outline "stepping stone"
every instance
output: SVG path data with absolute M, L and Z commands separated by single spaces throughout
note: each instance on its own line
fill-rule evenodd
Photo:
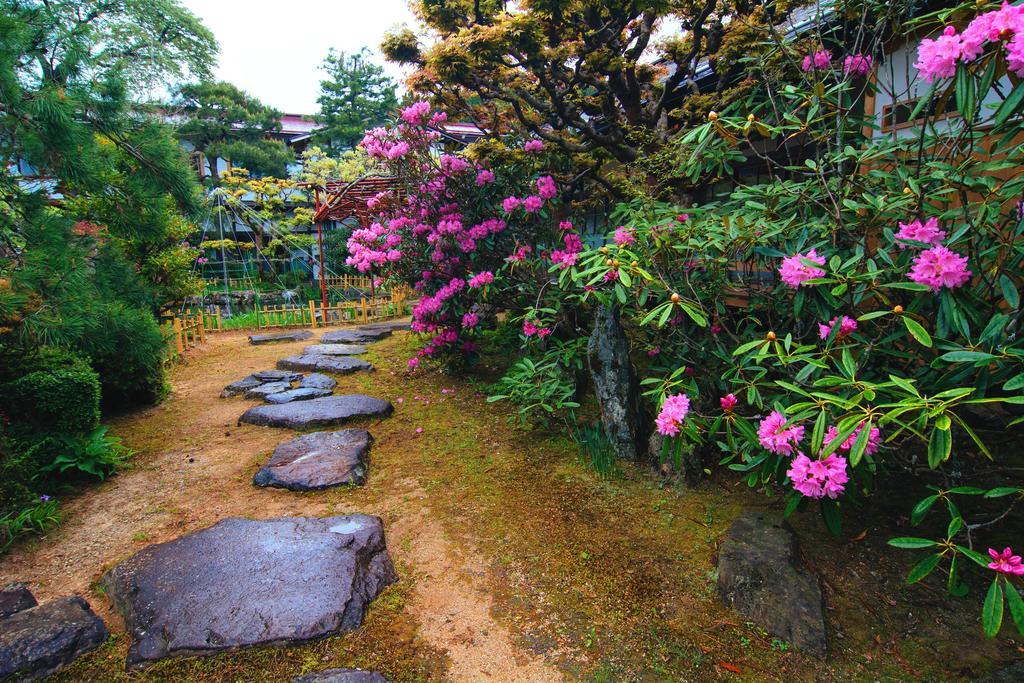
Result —
M 717 589 L 724 602 L 769 632 L 806 653 L 824 659 L 828 648 L 824 618 L 823 600 L 818 579 L 808 571 L 800 560 L 795 535 L 779 517 L 763 511 L 747 510 L 738 517 L 728 531 L 720 547 Z
M 321 518 L 296 517 L 261 520 L 229 518 L 203 530 L 163 543 L 149 546 L 105 574 L 101 582 L 114 605 L 123 615 L 132 641 L 127 658 L 128 667 L 144 665 L 165 657 L 205 655 L 246 646 L 295 644 L 357 629 L 362 623 L 369 603 L 398 578 L 385 545 L 382 521 L 377 517 L 358 514 Z
M 72 596 L 18 611 L 0 620 L 0 681 L 18 673 L 18 680 L 35 680 L 52 674 L 84 653 L 96 648 L 108 638 L 108 632 L 102 621 L 81 597 Z
M 381 673 L 352 669 L 340 669 L 330 669 L 306 674 L 293 678 L 291 683 L 390 683 Z
M 288 391 L 291 389 L 291 383 L 287 382 L 270 382 L 249 390 L 246 392 L 244 397 L 248 399 L 265 399 L 270 395 Z
M 332 432 L 313 432 L 285 442 L 279 445 L 264 467 L 254 475 L 253 483 L 258 486 L 269 486 L 298 491 L 313 491 L 347 484 L 364 485 L 367 473 L 369 452 L 373 440 L 369 432 L 359 429 L 348 429 Z
M 260 386 L 264 383 L 253 375 L 247 377 L 229 384 L 225 386 L 221 394 L 221 398 L 226 398 L 238 395 Z
M 305 347 L 303 353 L 309 355 L 358 355 L 366 353 L 366 346 L 350 344 L 317 344 Z
M 365 360 L 346 356 L 330 356 L 310 354 L 305 355 L 291 356 L 280 360 L 276 363 L 280 368 L 296 370 L 328 372 L 338 374 L 348 374 L 360 371 L 372 371 L 375 367 Z
M 367 331 L 374 331 L 385 330 L 393 332 L 396 331 L 406 331 L 411 329 L 411 322 L 407 321 L 385 321 L 383 322 L 373 323 L 357 326 L 356 330 Z
M 300 373 L 277 369 L 272 370 L 264 370 L 253 374 L 252 377 L 254 377 L 262 382 L 294 382 L 302 379 L 302 374 Z
M 300 430 L 340 425 L 362 417 L 387 417 L 394 411 L 391 402 L 363 395 L 350 395 L 332 396 L 306 401 L 301 401 L 276 405 L 261 405 L 248 409 L 239 419 L 239 424 L 243 423 Z
M 20 611 L 34 607 L 38 604 L 36 600 L 25 584 L 17 583 L 6 585 L 0 592 L 0 619 Z
M 272 404 L 281 404 L 296 401 L 301 401 L 324 397 L 332 394 L 332 390 L 309 387 L 301 388 L 287 390 L 282 392 L 269 395 L 264 398 L 265 402 Z
M 257 345 L 272 343 L 300 341 L 308 339 L 313 337 L 313 332 L 306 330 L 298 330 L 298 331 L 279 333 L 250 335 L 248 339 L 250 344 Z
M 378 341 L 387 337 L 392 334 L 391 330 L 339 330 L 325 333 L 321 337 L 321 343 L 326 344 L 344 343 L 345 344 L 361 344 Z
M 333 390 L 337 385 L 337 381 L 327 375 L 319 373 L 311 373 L 303 378 L 299 384 L 299 388 L 315 388 Z

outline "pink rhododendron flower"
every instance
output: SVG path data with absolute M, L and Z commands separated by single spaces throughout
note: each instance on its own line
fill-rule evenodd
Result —
M 402 120 L 411 125 L 421 125 L 424 121 L 426 116 L 430 111 L 430 104 L 425 101 L 418 101 L 402 110 L 401 115 Z
M 523 150 L 528 153 L 538 153 L 542 151 L 544 147 L 544 142 L 538 139 L 533 139 L 526 142 L 523 146 Z
M 961 34 L 961 60 L 966 62 L 972 61 L 982 54 L 986 42 L 1012 41 L 1017 35 L 1024 32 L 1024 6 L 1013 5 L 1005 1 L 999 9 L 982 14 L 976 17 Z
M 538 337 L 542 338 L 546 337 L 552 333 L 551 329 L 545 327 L 541 327 L 537 329 L 537 333 Z
M 656 428 L 659 434 L 672 437 L 678 435 L 680 426 L 688 414 L 690 406 L 690 401 L 687 395 L 684 393 L 667 396 L 662 405 L 659 414 L 656 419 Z
M 419 359 L 414 357 L 408 360 L 407 363 L 408 368 L 413 369 L 417 368 L 419 364 Z
M 479 288 L 491 283 L 494 281 L 494 276 L 492 272 L 488 271 L 484 271 L 471 277 L 468 281 L 469 286 L 475 288 Z
M 527 213 L 536 213 L 541 209 L 544 203 L 543 199 L 541 197 L 534 195 L 526 197 L 523 201 L 523 207 Z
M 841 319 L 836 317 L 830 320 L 828 324 L 819 323 L 819 335 L 822 340 L 826 340 L 838 322 L 839 329 L 836 335 L 837 340 L 845 337 L 857 330 L 858 326 L 856 320 L 844 315 Z
M 816 70 L 823 70 L 828 69 L 831 65 L 832 56 L 831 51 L 822 49 L 812 54 L 806 55 L 803 59 L 801 67 L 804 72 L 810 72 Z
M 787 417 L 779 411 L 774 411 L 760 422 L 758 429 L 759 442 L 764 448 L 772 452 L 787 455 L 793 454 L 795 445 L 801 441 L 804 435 L 804 427 L 797 425 L 787 425 Z
M 803 262 L 804 259 L 823 266 L 827 260 L 822 256 L 818 256 L 814 248 L 805 254 L 798 254 L 784 258 L 779 270 L 781 278 L 788 286 L 795 289 L 802 285 L 806 280 L 823 277 L 826 273 L 823 269 L 808 265 Z
M 925 243 L 935 246 L 939 245 L 946 236 L 946 232 L 939 228 L 937 217 L 931 217 L 923 223 L 918 219 L 908 223 L 899 223 L 899 230 L 895 236 L 900 250 L 914 246 L 903 243 L 903 241 L 911 241 Z
M 795 489 L 805 497 L 819 499 L 826 496 L 835 500 L 844 490 L 848 480 L 846 459 L 833 453 L 823 460 L 812 460 L 802 453 L 798 453 L 792 462 L 786 474 L 790 479 Z
M 554 180 L 551 176 L 541 176 L 536 182 L 538 193 L 543 199 L 551 199 L 557 196 L 558 191 L 557 186 Z
M 689 214 L 681 214 L 676 217 L 675 220 L 680 223 L 683 223 L 689 220 Z
M 732 412 L 735 407 L 738 403 L 737 397 L 734 394 L 730 393 L 720 398 L 720 405 L 722 410 L 726 412 Z
M 943 34 L 935 39 L 923 39 L 918 47 L 918 60 L 914 65 L 926 81 L 930 83 L 937 78 L 948 78 L 955 75 L 957 61 L 961 58 L 962 40 L 953 26 L 947 26 L 944 30 Z
M 502 203 L 503 208 L 506 213 L 511 213 L 521 204 L 521 200 L 513 196 L 511 196 L 504 199 Z
M 522 328 L 523 334 L 527 337 L 533 336 L 538 333 L 538 328 L 533 321 L 529 320 L 524 320 Z
M 1007 546 L 1001 554 L 994 549 L 989 547 L 988 552 L 993 561 L 986 566 L 991 569 L 997 572 L 1010 575 L 1020 576 L 1024 576 L 1024 564 L 1020 555 L 1014 555 L 1012 549 Z
M 636 240 L 634 233 L 632 230 L 623 226 L 620 226 L 615 230 L 613 240 L 614 238 L 615 243 L 621 247 L 633 244 Z
M 479 322 L 479 316 L 475 313 L 470 312 L 463 315 L 462 322 L 462 326 L 465 328 L 475 328 Z
M 942 246 L 937 246 L 920 252 L 914 261 L 908 276 L 912 281 L 929 286 L 936 292 L 945 287 L 952 289 L 959 287 L 969 281 L 972 273 L 967 268 L 967 258 L 960 255 Z
M 475 182 L 477 186 L 482 186 L 494 182 L 495 176 L 493 172 L 487 169 L 482 169 L 477 174 Z
M 873 426 L 869 433 L 867 446 L 865 448 L 865 455 L 872 455 L 876 453 L 880 446 L 880 429 Z M 857 428 L 843 443 L 839 445 L 837 450 L 844 452 L 848 452 L 853 446 L 864 426 L 863 421 Z M 838 438 L 839 432 L 837 426 L 831 425 L 826 432 L 824 439 L 824 446 L 828 447 L 832 442 Z
M 660 347 L 655 347 L 653 348 L 648 350 L 647 353 L 648 357 L 655 357 L 659 355 L 661 351 Z
M 567 220 L 559 222 L 559 227 L 560 231 L 565 232 L 573 230 L 573 223 Z
M 869 55 L 856 54 L 845 57 L 843 64 L 843 70 L 845 74 L 855 76 L 866 76 L 872 71 L 873 63 L 873 58 Z

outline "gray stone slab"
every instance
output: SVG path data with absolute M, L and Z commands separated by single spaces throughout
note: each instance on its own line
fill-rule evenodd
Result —
M 245 392 L 245 398 L 250 399 L 265 399 L 267 396 L 287 391 L 291 389 L 291 384 L 287 382 L 269 382 L 258 386 Z
M 306 401 L 301 401 L 276 405 L 261 405 L 248 409 L 239 419 L 239 424 L 243 423 L 301 430 L 341 425 L 356 419 L 368 417 L 388 417 L 393 411 L 393 405 L 388 401 L 359 394 L 351 395 L 330 396 Z
M 19 583 L 13 583 L 4 587 L 0 592 L 0 619 L 20 611 L 34 607 L 38 604 L 36 600 L 25 584 Z
M 143 665 L 165 657 L 203 655 L 247 646 L 296 644 L 359 628 L 371 601 L 398 578 L 386 549 L 381 519 L 360 514 L 322 518 L 293 517 L 264 520 L 228 518 L 208 528 L 165 543 L 151 545 L 109 571 L 101 581 L 108 595 L 122 615 L 133 642 L 128 650 L 128 666 Z
M 265 383 L 274 382 L 294 382 L 302 379 L 302 373 L 278 369 L 272 369 L 270 370 L 263 370 L 252 374 L 251 376 Z
M 291 389 L 278 393 L 271 394 L 265 397 L 264 401 L 271 404 L 280 404 L 298 401 L 310 400 L 328 396 L 332 394 L 332 390 L 309 387 Z
M 221 394 L 222 399 L 242 394 L 263 384 L 264 382 L 253 375 L 247 377 L 229 384 L 225 386 Z
M 268 486 L 300 491 L 318 490 L 348 484 L 361 485 L 365 483 L 369 461 L 369 453 L 373 439 L 367 431 L 359 429 L 348 429 L 332 432 L 315 432 L 292 439 L 279 445 L 264 467 L 254 475 L 253 483 L 258 486 Z
M 283 358 L 277 362 L 278 367 L 285 369 L 309 371 L 329 372 L 335 374 L 348 374 L 360 371 L 370 371 L 374 369 L 373 365 L 362 359 L 345 356 L 333 356 L 308 354 Z
M 19 611 L 0 620 L 0 681 L 17 674 L 18 680 L 29 681 L 49 676 L 81 655 L 97 647 L 107 639 L 108 632 L 102 621 L 81 597 L 71 596 Z
M 303 353 L 307 355 L 358 355 L 366 353 L 366 346 L 353 344 L 316 344 L 305 347 Z
M 258 334 L 249 336 L 249 340 L 250 344 L 257 345 L 272 343 L 302 341 L 313 337 L 313 332 L 306 330 L 297 330 L 295 331 L 278 333 Z
M 291 683 L 390 683 L 381 673 L 354 669 L 346 669 L 338 668 L 309 673 L 293 678 Z
M 384 329 L 374 330 L 344 329 L 346 330 L 337 330 L 324 333 L 321 337 L 321 343 L 328 344 L 342 343 L 347 344 L 363 344 L 382 340 L 392 334 L 391 330 Z
M 337 381 L 333 378 L 327 375 L 320 373 L 312 373 L 302 378 L 299 384 L 299 388 L 315 388 L 333 390 L 337 385 Z

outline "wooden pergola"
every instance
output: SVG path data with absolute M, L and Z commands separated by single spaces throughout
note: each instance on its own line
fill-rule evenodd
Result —
M 370 209 L 367 202 L 383 192 L 390 193 L 387 202 L 393 203 L 401 199 L 401 186 L 397 176 L 366 176 L 353 181 L 337 181 L 331 180 L 321 184 L 307 183 L 307 187 L 312 187 L 314 194 L 314 215 L 313 220 L 317 229 L 317 237 L 320 265 L 320 284 L 322 309 L 327 310 L 327 290 L 325 282 L 322 223 L 327 220 L 340 221 L 356 218 L 360 227 L 366 227 L 372 215 L 381 209 Z M 371 291 L 373 289 L 371 276 Z

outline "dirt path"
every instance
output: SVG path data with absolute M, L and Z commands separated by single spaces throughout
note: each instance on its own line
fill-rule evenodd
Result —
M 267 518 L 289 515 L 319 516 L 359 511 L 383 517 L 390 550 L 405 584 L 412 585 L 399 611 L 415 623 L 415 638 L 447 664 L 446 678 L 459 681 L 556 681 L 562 676 L 540 656 L 517 646 L 509 630 L 492 617 L 486 564 L 463 544 L 457 549 L 430 508 L 422 482 L 407 470 L 403 441 L 386 438 L 387 429 L 369 428 L 376 437 L 368 485 L 362 489 L 305 494 L 254 487 L 250 481 L 255 470 L 277 443 L 293 436 L 286 431 L 235 424 L 238 416 L 254 401 L 217 398 L 222 386 L 253 371 L 273 367 L 275 359 L 295 353 L 309 342 L 257 347 L 248 345 L 240 332 L 217 335 L 172 372 L 173 393 L 162 405 L 113 421 L 112 430 L 138 452 L 131 469 L 65 502 L 66 524 L 43 539 L 16 547 L 0 564 L 0 583 L 26 581 L 41 601 L 73 593 L 83 594 L 115 632 L 124 628 L 106 600 L 90 588 L 105 569 L 150 543 L 169 540 L 231 516 Z M 337 394 L 357 388 L 396 402 L 395 422 L 403 422 L 403 405 L 396 398 L 373 390 L 372 374 L 367 387 L 356 386 L 367 378 L 341 378 Z M 253 676 L 267 680 L 288 680 L 263 672 Z M 209 680 L 221 680 L 221 674 L 211 670 Z M 222 677 L 233 681 L 236 672 Z

